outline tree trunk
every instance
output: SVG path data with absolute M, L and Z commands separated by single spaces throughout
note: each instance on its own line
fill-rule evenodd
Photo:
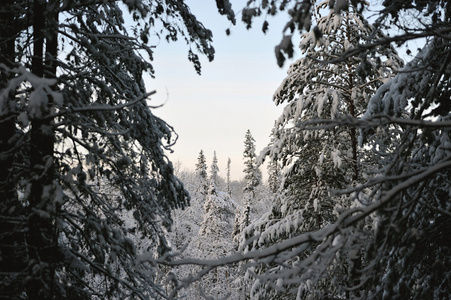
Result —
M 353 171 L 352 180 L 357 182 L 359 175 L 357 143 L 358 143 L 356 129 L 353 125 L 350 129 L 350 135 L 352 151 L 352 167 Z M 348 101 L 349 109 L 349 113 L 352 117 L 356 117 L 354 99 L 352 99 L 352 91 L 355 87 L 354 86 L 354 80 L 352 72 L 349 72 L 352 68 L 351 64 L 348 64 L 348 75 L 349 89 L 348 87 L 349 93 L 349 103 Z M 346 21 L 346 30 L 347 40 L 350 41 L 352 40 L 350 27 L 349 20 L 349 14 Z
M 49 96 L 46 103 L 41 106 L 41 114 L 31 119 L 30 144 L 31 191 L 29 198 L 30 211 L 28 241 L 30 261 L 29 267 L 33 277 L 28 287 L 28 293 L 29 299 L 51 299 L 55 297 L 54 288 L 55 266 L 58 260 L 57 241 L 54 218 L 56 210 L 54 201 L 53 186 L 54 175 L 53 166 L 53 156 L 54 140 L 53 121 L 49 117 L 52 100 Z M 39 77 L 55 77 L 56 71 L 55 61 L 57 54 L 57 13 L 54 6 L 51 10 L 46 10 L 47 4 L 46 0 L 38 0 L 33 3 L 33 24 L 34 52 L 32 60 L 32 72 Z M 44 44 L 47 48 L 44 55 Z
M 26 258 L 24 229 L 25 223 L 23 215 L 23 207 L 18 198 L 16 190 L 16 175 L 13 169 L 13 163 L 15 160 L 15 144 L 19 133 L 16 129 L 15 124 L 15 108 L 16 106 L 14 97 L 11 92 L 9 95 L 4 95 L 5 99 L 0 99 L 2 103 L 2 112 L 0 116 L 0 226 L 1 230 L 0 237 L 0 298 L 18 298 L 20 294 L 24 272 L 26 268 Z M 13 6 L 15 0 L 4 0 L 0 9 L 0 63 L 5 69 L 0 72 L 0 90 L 6 88 L 13 76 L 8 72 L 8 68 L 13 68 L 15 64 L 15 39 L 17 27 L 16 20 L 17 13 Z

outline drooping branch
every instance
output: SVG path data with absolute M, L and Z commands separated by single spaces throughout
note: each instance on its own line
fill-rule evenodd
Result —
M 369 117 L 363 118 L 357 118 L 349 116 L 342 116 L 335 119 L 316 119 L 299 122 L 297 125 L 301 128 L 307 130 L 311 130 L 330 129 L 339 126 L 349 126 L 361 129 L 365 129 L 394 124 L 405 126 L 411 126 L 417 128 L 429 128 L 434 129 L 443 128 L 451 126 L 451 120 L 432 121 L 421 119 L 406 119 L 394 117 L 386 114 L 376 114 Z

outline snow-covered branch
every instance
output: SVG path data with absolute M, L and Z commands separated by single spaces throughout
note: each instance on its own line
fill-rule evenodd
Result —
M 415 119 L 399 118 L 383 114 L 368 116 L 363 119 L 354 117 L 347 115 L 341 116 L 334 119 L 316 119 L 303 121 L 298 123 L 297 126 L 302 129 L 315 130 L 333 128 L 339 126 L 351 126 L 356 128 L 365 129 L 373 128 L 379 126 L 384 126 L 392 124 L 410 126 L 418 128 L 443 128 L 451 126 L 451 120 L 442 120 L 436 121 L 420 119 Z

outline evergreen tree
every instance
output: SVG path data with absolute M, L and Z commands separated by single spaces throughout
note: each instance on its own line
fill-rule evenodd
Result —
M 270 160 L 268 163 L 268 186 L 269 188 L 272 193 L 276 193 L 279 191 L 281 184 L 281 170 L 278 161 L 274 160 Z
M 218 160 L 216 155 L 216 151 L 214 151 L 213 159 L 212 164 L 210 168 L 210 179 L 216 186 L 218 183 L 218 171 L 219 173 Z
M 365 126 L 363 136 L 384 166 L 381 171 L 384 182 L 375 181 L 370 185 L 374 195 L 371 203 L 367 207 L 376 213 L 377 219 L 374 236 L 366 237 L 365 242 L 360 244 L 367 254 L 369 262 L 373 267 L 362 278 L 369 289 L 363 297 L 374 299 L 384 297 L 406 299 L 448 299 L 451 294 L 451 252 L 449 246 L 451 240 L 446 233 L 451 227 L 450 183 L 450 125 L 451 109 L 449 102 L 451 91 L 451 61 L 449 33 L 451 28 L 451 3 L 444 1 L 410 1 L 384 2 L 384 9 L 401 32 L 401 37 L 413 38 L 413 34 L 421 33 L 429 36 L 424 46 L 406 67 L 391 80 L 379 88 L 378 93 L 372 98 L 364 119 L 371 125 Z M 406 22 L 402 16 L 414 14 L 419 22 Z M 378 20 L 379 27 L 388 24 L 387 15 L 382 15 Z M 447 31 L 446 37 L 436 33 Z
M 267 166 L 268 170 L 268 185 L 271 192 L 275 194 L 276 193 L 280 190 L 281 186 L 281 169 L 278 161 L 274 159 L 270 159 Z M 276 132 L 276 127 L 273 127 L 271 134 L 269 147 L 275 147 L 274 142 L 280 138 L 277 131 Z
M 244 199 L 242 204 L 238 207 L 235 213 L 234 225 L 233 229 L 232 236 L 235 246 L 237 250 L 242 239 L 242 232 L 243 234 L 245 228 L 250 225 L 250 204 L 248 199 Z
M 235 205 L 232 201 L 230 197 L 224 197 L 224 192 L 218 192 L 213 182 L 212 182 L 209 187 L 208 197 L 204 205 L 204 216 L 199 232 L 200 235 L 209 235 L 215 238 L 222 236 L 230 236 L 231 231 L 231 226 L 230 217 L 234 215 L 234 211 Z
M 202 258 L 201 248 L 199 250 L 199 230 L 203 220 L 205 200 L 203 196 L 198 193 L 198 177 L 196 173 L 192 171 L 185 171 L 181 173 L 179 178 L 183 181 L 186 188 L 191 196 L 190 206 L 184 209 L 175 209 L 173 216 L 174 222 L 171 230 L 168 234 L 173 253 L 178 253 L 177 258 L 181 259 L 190 258 Z M 167 272 L 169 272 L 183 278 L 189 277 L 199 270 L 199 268 L 187 265 L 168 268 Z M 197 283 L 185 288 L 177 293 L 177 296 L 188 299 L 200 299 L 199 283 Z
M 393 78 L 383 82 L 378 88 L 369 104 L 365 117 L 344 117 L 326 121 L 313 120 L 309 123 L 300 123 L 306 127 L 310 125 L 326 130 L 335 130 L 339 127 L 361 129 L 364 133 L 361 140 L 368 158 L 370 164 L 357 164 L 358 176 L 369 176 L 355 186 L 345 185 L 341 192 L 353 206 L 344 210 L 334 224 L 324 226 L 319 230 L 292 237 L 282 238 L 282 242 L 265 250 L 274 260 L 285 255 L 297 259 L 285 272 L 279 268 L 277 273 L 258 274 L 259 282 L 270 281 L 281 291 L 284 278 L 296 283 L 299 298 L 330 298 L 330 292 L 313 285 L 320 277 L 340 281 L 345 275 L 355 279 L 350 281 L 352 288 L 344 284 L 337 284 L 335 294 L 340 298 L 373 299 L 395 298 L 400 299 L 449 298 L 450 259 L 449 247 L 443 246 L 450 241 L 442 235 L 450 223 L 449 198 L 449 155 L 447 151 L 449 138 L 449 62 L 450 3 L 446 1 L 395 1 L 384 1 L 382 9 L 371 7 L 377 17 L 372 30 L 360 43 L 331 58 L 335 63 L 345 63 L 352 59 L 359 59 L 363 62 L 371 62 L 371 57 L 386 59 L 384 51 L 391 45 L 401 46 L 410 40 L 427 37 L 426 45 L 412 61 Z M 265 2 L 260 8 L 272 15 L 281 10 L 288 10 L 291 15 L 285 30 L 293 30 L 311 27 L 311 13 L 310 2 L 284 1 L 283 4 Z M 278 229 L 297 227 L 304 222 L 302 214 L 292 219 L 285 218 L 285 226 L 272 227 L 266 220 L 254 227 L 264 228 L 259 243 L 274 241 L 274 236 L 279 237 Z M 346 15 L 349 1 L 328 1 L 329 6 L 337 14 Z M 291 35 L 287 34 L 276 51 L 277 55 L 292 53 Z M 361 13 L 368 3 L 359 0 L 351 1 L 353 10 Z M 254 7 L 248 7 L 247 23 L 251 24 L 253 17 L 263 14 L 258 6 L 254 14 L 250 13 Z M 268 291 L 256 289 L 255 297 L 264 298 Z M 378 34 L 380 29 L 390 29 L 390 37 Z M 325 33 L 318 27 L 313 32 L 318 39 Z M 367 68 L 363 65 L 358 71 L 361 76 L 367 76 Z M 343 267 L 349 268 L 347 273 L 334 272 Z M 289 265 L 286 258 L 278 260 L 280 264 Z M 357 258 L 362 250 L 365 257 L 359 262 Z M 249 0 L 247 6 L 255 5 L 257 1 Z M 297 278 L 289 277 L 294 273 L 303 274 Z M 260 234 L 257 229 L 253 234 Z M 337 264 L 337 256 L 341 262 Z
M 230 237 L 233 229 L 233 218 L 236 205 L 227 193 L 217 191 L 213 181 L 211 182 L 207 198 L 204 207 L 204 214 L 199 233 L 198 245 L 201 257 L 211 259 L 224 257 L 230 254 L 233 248 L 232 241 Z M 213 296 L 215 300 L 226 296 L 232 286 L 230 276 L 230 267 L 217 268 L 204 277 L 200 282 L 201 288 L 207 296 Z
M 208 193 L 209 184 L 208 183 L 206 159 L 202 149 L 199 154 L 198 161 L 196 165 L 196 173 L 198 180 L 198 187 L 197 191 L 201 194 L 204 201 Z
M 279 242 L 295 234 L 317 230 L 334 222 L 341 211 L 352 206 L 348 198 L 332 194 L 330 190 L 340 190 L 354 186 L 365 177 L 363 167 L 369 156 L 364 148 L 359 148 L 356 129 L 351 126 L 334 126 L 326 130 L 309 128 L 311 122 L 317 120 L 337 120 L 349 117 L 354 118 L 361 118 L 371 96 L 393 73 L 402 63 L 392 47 L 377 48 L 370 58 L 352 58 L 340 63 L 323 63 L 338 57 L 347 50 L 357 46 L 362 38 L 375 32 L 362 15 L 350 6 L 339 13 L 333 10 L 328 15 L 318 18 L 317 25 L 312 31 L 301 36 L 300 50 L 306 55 L 291 66 L 285 79 L 273 97 L 276 104 L 286 104 L 282 115 L 275 124 L 273 141 L 262 153 L 286 170 L 281 185 L 285 193 L 277 195 L 270 213 L 261 220 L 249 228 L 248 236 L 262 236 L 253 242 L 255 248 Z M 340 273 L 339 280 L 332 281 L 318 280 L 315 292 L 309 294 L 308 298 L 345 297 L 350 295 L 337 292 L 337 285 L 352 287 L 355 283 L 350 272 L 346 278 L 346 271 L 337 267 L 333 272 Z M 272 284 L 259 280 L 252 291 L 252 297 L 258 295 L 265 298 L 279 297 L 285 299 L 291 297 L 296 298 L 296 294 L 290 296 L 268 287 Z M 288 291 L 295 288 L 299 296 L 304 287 L 302 282 L 295 287 L 287 284 Z M 319 14 L 327 3 L 321 3 L 316 10 Z M 281 272 L 285 267 L 272 268 L 270 272 Z M 269 272 L 266 266 L 257 272 Z M 376 31 L 376 36 L 381 37 L 382 33 Z
M 257 165 L 257 158 L 255 150 L 255 141 L 249 129 L 245 135 L 243 158 L 245 167 L 244 171 L 245 175 L 244 179 L 246 184 L 243 190 L 243 196 L 242 203 L 239 209 L 236 211 L 233 234 L 233 238 L 237 247 L 243 231 L 251 222 L 251 208 L 255 203 L 256 189 L 261 183 L 261 173 Z
M 227 194 L 228 192 L 230 196 L 231 194 L 231 183 L 230 179 L 231 171 L 231 159 L 229 158 L 228 157 L 226 170 L 227 174 L 226 182 L 226 186 Z
M 261 173 L 257 165 L 257 159 L 255 147 L 255 141 L 250 131 L 251 130 L 247 130 L 245 136 L 243 157 L 245 166 L 244 172 L 245 174 L 245 179 L 247 183 L 244 189 L 245 193 L 249 194 L 250 199 L 253 199 L 255 195 L 255 189 L 261 182 Z
M 209 191 L 206 201 L 196 192 L 198 179 L 194 172 L 185 171 L 180 176 L 192 198 L 190 207 L 183 210 L 179 209 L 175 210 L 173 230 L 169 233 L 171 243 L 178 258 L 183 259 L 220 259 L 230 254 L 232 247 L 231 235 L 233 224 L 233 213 L 237 205 L 230 195 L 222 191 L 210 182 Z M 185 299 L 202 299 L 202 295 L 216 299 L 231 293 L 230 299 L 237 299 L 235 289 L 240 280 L 237 274 L 238 270 L 235 266 L 226 266 L 212 271 L 197 282 L 179 291 L 176 296 Z M 181 265 L 169 270 L 178 277 L 186 278 L 193 275 L 200 271 L 199 266 Z
M 430 40 L 410 63 L 394 79 L 382 86 L 372 99 L 365 120 L 378 125 L 365 128 L 364 136 L 369 145 L 373 145 L 374 152 L 383 163 L 382 173 L 383 183 L 373 178 L 371 188 L 373 195 L 372 202 L 367 207 L 376 212 L 375 234 L 365 236 L 365 243 L 356 243 L 365 250 L 368 265 L 372 266 L 365 275 L 359 276 L 368 288 L 361 298 L 376 299 L 383 297 L 406 299 L 448 299 L 451 295 L 451 256 L 449 235 L 445 234 L 451 227 L 450 207 L 451 185 L 450 161 L 451 155 L 449 145 L 451 145 L 449 121 L 451 116 L 449 102 L 451 82 L 451 67 L 450 42 L 439 36 Z M 390 121 L 386 123 L 380 120 L 381 113 Z M 447 22 L 451 20 L 448 3 Z M 361 186 L 358 191 L 368 188 Z
M 199 57 L 195 50 L 213 60 L 212 33 L 201 24 L 183 2 L 170 0 L 156 1 L 72 1 L 50 0 L 23 1 L 4 0 L 0 8 L 0 194 L 1 198 L 0 211 L 0 298 L 54 299 L 123 298 L 131 297 L 144 299 L 164 297 L 164 291 L 154 275 L 157 270 L 149 264 L 138 264 L 137 259 L 141 250 L 129 238 L 134 234 L 124 227 L 123 212 L 131 212 L 139 236 L 148 238 L 151 243 L 146 251 L 154 252 L 154 258 L 168 252 L 165 227 L 171 227 L 171 209 L 189 205 L 189 198 L 182 184 L 173 174 L 173 168 L 164 151 L 172 145 L 175 135 L 171 127 L 153 114 L 148 102 L 153 93 L 146 90 L 143 79 L 145 73 L 152 75 L 153 49 L 148 43 L 150 35 L 157 35 L 172 41 L 182 38 L 190 45 L 188 57 L 200 73 Z M 111 193 L 101 193 L 94 183 L 100 178 L 121 197 L 110 197 Z M 228 1 L 217 1 L 218 10 L 235 22 Z

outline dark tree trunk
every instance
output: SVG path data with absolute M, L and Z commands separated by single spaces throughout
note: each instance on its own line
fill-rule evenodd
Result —
M 15 102 L 13 92 L 8 95 L 4 95 L 5 99 L 1 99 L 2 105 L 2 112 L 0 116 L 0 230 L 0 298 L 18 298 L 20 294 L 23 276 L 26 268 L 26 258 L 24 229 L 25 223 L 23 215 L 23 207 L 18 198 L 16 190 L 16 176 L 13 169 L 15 157 L 15 143 L 19 134 L 15 126 Z M 13 76 L 8 72 L 8 68 L 14 67 L 15 61 L 15 39 L 17 27 L 17 13 L 13 7 L 15 0 L 4 0 L 0 9 L 0 64 L 5 68 L 0 71 L 0 91 L 8 86 L 8 82 Z
M 0 195 L 2 216 L 4 207 L 9 208 L 5 203 L 15 197 L 15 186 L 10 184 L 10 180 L 13 163 L 13 138 L 15 134 L 14 100 L 12 95 L 7 95 L 8 99 L 2 99 L 6 107 L 1 109 L 5 114 L 0 115 Z M 0 12 L 0 63 L 9 68 L 13 67 L 15 55 L 14 48 L 15 47 L 14 16 L 9 8 L 12 7 L 13 0 L 5 0 L 4 7 Z M 0 90 L 4 89 L 7 85 L 11 75 L 6 72 L 0 71 Z
M 48 95 L 47 104 L 43 104 L 39 115 L 32 116 L 30 135 L 30 155 L 31 187 L 29 199 L 30 210 L 28 240 L 30 262 L 29 267 L 33 278 L 27 286 L 29 299 L 51 299 L 55 297 L 54 290 L 55 265 L 58 261 L 57 240 L 54 218 L 56 211 L 54 200 L 54 182 L 53 159 L 54 137 L 53 122 L 49 115 L 53 100 Z M 33 3 L 33 26 L 34 50 L 32 62 L 32 72 L 39 77 L 55 77 L 55 61 L 57 54 L 57 20 L 55 7 L 47 10 L 46 7 L 52 5 L 52 3 L 47 4 L 46 0 L 38 0 Z M 47 49 L 44 55 L 44 44 Z
M 1 109 L 7 113 L 0 115 L 0 198 L 2 202 L 0 202 L 2 215 L 4 215 L 4 209 L 8 209 L 8 205 L 4 203 L 13 199 L 15 194 L 15 186 L 10 184 L 10 179 L 13 163 L 13 155 L 12 150 L 14 146 L 12 143 L 15 134 L 14 107 L 14 99 L 8 94 L 9 99 L 1 99 L 7 107 Z M 0 14 L 0 63 L 8 67 L 9 68 L 13 66 L 14 58 L 14 50 L 15 42 L 13 26 L 14 16 L 10 13 L 8 9 L 14 0 L 8 0 Z M 6 72 L 0 71 L 0 90 L 4 89 L 7 85 L 11 75 Z

